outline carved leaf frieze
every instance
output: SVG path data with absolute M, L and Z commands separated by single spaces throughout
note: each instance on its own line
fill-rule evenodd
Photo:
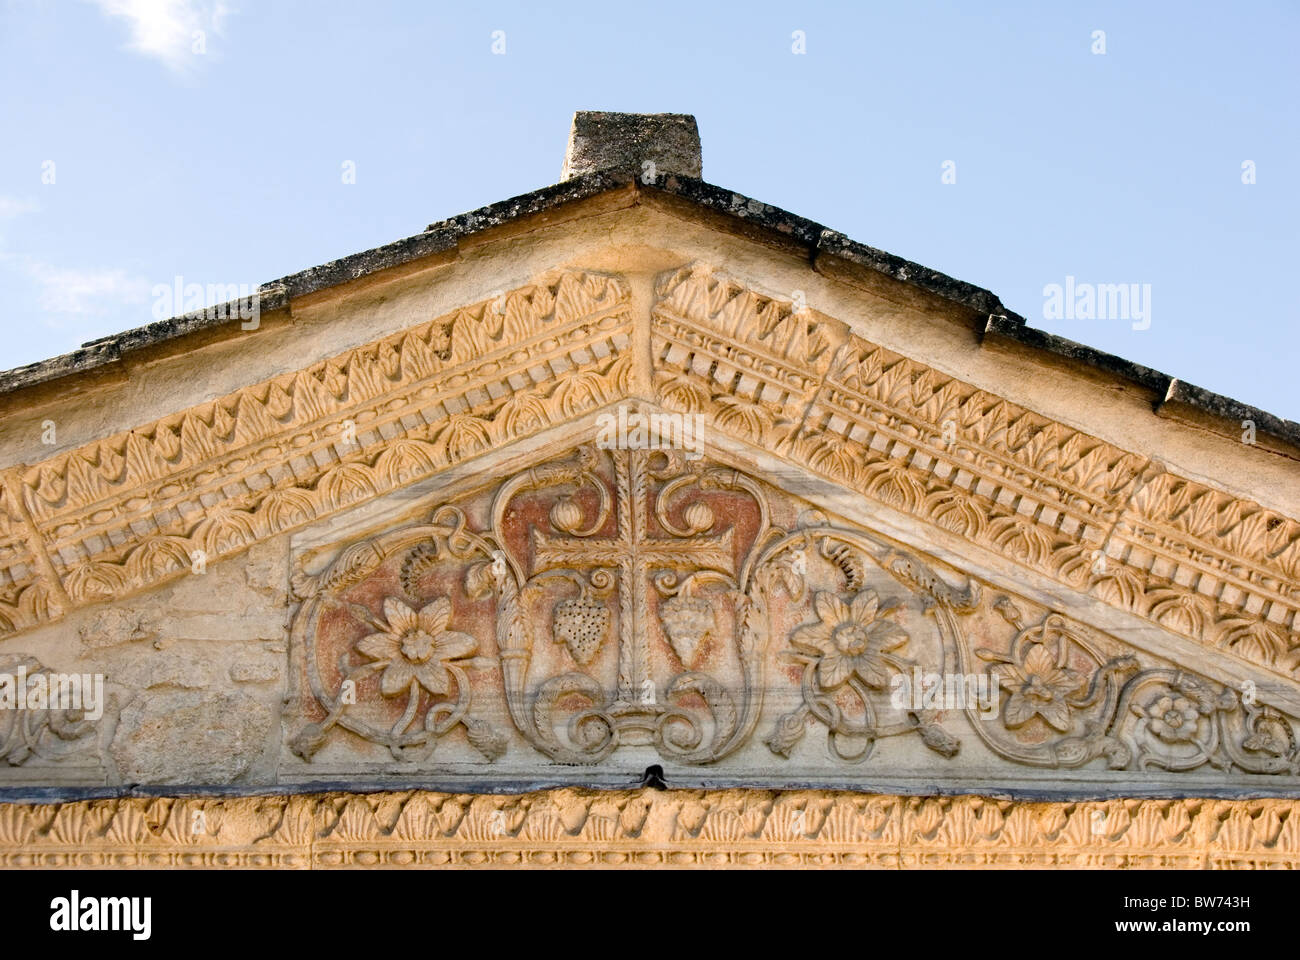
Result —
M 313 869 L 365 866 L 517 867 L 598 866 L 640 868 L 697 866 L 878 867 L 1018 866 L 1144 868 L 1289 868 L 1300 858 L 1300 822 L 1294 800 L 1108 800 L 1077 803 L 1012 801 L 975 797 L 918 798 L 823 791 L 592 791 L 565 789 L 532 794 L 476 795 L 424 792 L 299 795 L 240 798 L 129 798 L 34 805 L 0 805 L 0 864 L 9 867 L 171 867 L 268 866 Z
M 950 531 L 1193 640 L 1223 649 L 1292 678 L 1300 667 L 1300 522 L 1168 473 L 1160 464 L 1064 426 L 847 332 L 840 323 L 755 292 L 722 272 L 697 264 L 661 276 L 653 316 L 652 346 L 659 403 L 672 410 L 706 415 L 719 431 L 780 455 L 884 504 Z
M 54 612 L 50 597 L 64 593 L 75 605 L 118 597 L 189 570 L 196 550 L 208 561 L 235 554 L 256 542 L 429 475 L 438 469 L 578 414 L 626 392 L 626 350 L 630 321 L 627 284 L 606 275 L 569 271 L 298 371 L 36 464 L 7 471 L 6 491 L 19 491 L 54 584 L 21 551 L 28 531 L 15 528 L 14 505 L 0 503 L 8 536 L 0 535 L 0 589 L 9 580 L 12 599 L 0 592 L 0 628 L 20 629 Z M 537 351 L 548 353 L 547 365 L 536 364 Z

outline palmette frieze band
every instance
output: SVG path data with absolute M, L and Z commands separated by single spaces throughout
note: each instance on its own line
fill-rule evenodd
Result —
M 468 795 L 419 791 L 226 798 L 128 798 L 0 807 L 0 866 L 91 868 L 271 867 L 317 869 L 387 866 L 442 868 L 508 867 L 539 868 L 599 866 L 625 868 L 737 867 L 884 868 L 1000 867 L 1292 869 L 1300 860 L 1300 821 L 1294 800 L 1120 799 L 1077 803 L 996 800 L 974 796 L 928 798 L 821 791 L 558 790 L 523 795 Z

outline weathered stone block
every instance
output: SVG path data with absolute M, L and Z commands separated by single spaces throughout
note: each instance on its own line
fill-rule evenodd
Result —
M 651 183 L 660 176 L 676 174 L 699 179 L 702 174 L 700 141 L 695 117 L 682 114 L 632 114 L 591 111 L 575 112 L 561 176 L 561 181 L 604 170 L 634 171 L 639 175 L 647 175 Z
M 264 749 L 276 717 L 270 706 L 244 693 L 210 693 L 176 692 L 141 698 L 124 707 L 110 751 L 123 782 L 149 784 L 228 784 L 240 779 Z

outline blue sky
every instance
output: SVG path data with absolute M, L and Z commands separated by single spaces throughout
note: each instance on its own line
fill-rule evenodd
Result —
M 753 3 L 662 5 L 132 0 L 0 0 L 0 292 L 5 304 L 0 369 L 31 362 L 152 319 L 152 287 L 174 281 L 251 285 L 416 232 L 429 222 L 556 181 L 571 117 L 575 109 L 693 112 L 702 130 L 705 179 L 825 223 L 852 237 L 994 291 L 1033 324 L 1299 420 L 1300 301 L 1295 292 L 1300 204 L 1297 46 L 1300 6 L 1293 4 L 907 4 Z M 1149 291 L 1149 318 L 1047 318 L 1044 288 L 1075 284 L 1136 284 Z M 504 31 L 505 54 L 493 53 L 493 31 Z M 347 161 L 355 163 L 356 183 L 342 183 Z M 792 52 L 799 30 L 807 52 Z

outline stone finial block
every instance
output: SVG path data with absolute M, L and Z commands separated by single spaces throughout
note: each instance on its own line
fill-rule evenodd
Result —
M 701 146 L 695 117 L 684 114 L 635 114 L 611 112 L 579 111 L 574 116 L 560 181 L 603 170 L 616 169 L 643 171 L 646 161 L 653 163 L 655 175 L 682 175 L 694 178 L 701 178 Z

